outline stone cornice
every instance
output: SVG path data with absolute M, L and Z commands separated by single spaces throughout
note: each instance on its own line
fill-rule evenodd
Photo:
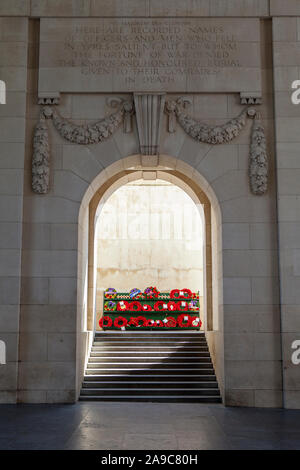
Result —
M 300 2 L 296 0 L 248 0 L 246 4 L 240 0 L 202 0 L 197 2 L 189 0 L 164 0 L 160 2 L 153 0 L 139 0 L 127 2 L 126 0 L 62 0 L 54 4 L 45 0 L 34 1 L 32 0 L 9 0 L 0 5 L 0 16 L 10 16 L 34 18 L 51 17 L 77 17 L 84 18 L 88 17 L 92 18 L 101 17 L 121 17 L 145 17 L 149 18 L 154 17 L 182 17 L 257 17 L 264 18 L 280 16 L 300 16 Z

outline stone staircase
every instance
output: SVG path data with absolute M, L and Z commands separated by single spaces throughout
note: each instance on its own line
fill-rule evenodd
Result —
M 221 397 L 204 333 L 192 331 L 180 332 L 156 332 L 152 331 L 128 332 L 110 332 L 96 332 L 87 366 L 79 400 L 100 401 L 134 401 L 220 403 Z

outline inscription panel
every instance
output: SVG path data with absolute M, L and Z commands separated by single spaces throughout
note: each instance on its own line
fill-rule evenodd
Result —
M 44 93 L 49 92 L 105 92 L 144 91 L 207 92 L 261 91 L 260 62 L 260 32 L 258 19 L 141 19 L 62 19 L 41 19 L 40 40 L 39 91 Z

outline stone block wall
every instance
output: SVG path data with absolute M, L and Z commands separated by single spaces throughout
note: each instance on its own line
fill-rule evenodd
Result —
M 0 324 L 1 338 L 6 344 L 6 365 L 0 365 L 0 401 L 11 403 L 16 401 L 17 380 L 18 374 L 20 298 L 21 284 L 22 223 L 24 162 L 26 121 L 27 80 L 28 28 L 28 18 L 0 18 L 0 77 L 6 84 L 6 105 L 0 105 Z
M 299 132 L 300 126 L 300 106 L 292 103 L 291 98 L 292 89 L 291 85 L 294 80 L 299 80 L 300 60 L 300 17 L 273 18 L 274 97 L 275 103 L 276 131 L 276 153 L 278 196 L 279 265 L 280 279 L 280 298 L 281 304 L 283 379 L 285 394 L 285 407 L 290 408 L 299 407 L 300 393 L 300 376 L 299 367 L 291 362 L 292 346 L 293 341 L 300 338 L 300 202 L 299 198 L 300 180 L 300 160 L 299 156 L 300 140 Z M 298 2 L 292 2 L 288 11 L 292 14 L 300 14 L 300 7 Z
M 0 337 L 7 344 L 7 365 L 0 365 L 0 402 L 73 402 L 77 396 L 88 346 L 84 313 L 86 306 L 85 294 L 78 291 L 78 283 L 84 284 L 88 276 L 86 249 L 88 238 L 87 219 L 79 218 L 82 201 L 92 197 L 98 188 L 95 178 L 103 183 L 117 173 L 132 168 L 140 168 L 138 132 L 134 123 L 132 134 L 125 134 L 121 128 L 110 139 L 98 145 L 81 146 L 64 141 L 49 122 L 51 153 L 51 171 L 50 192 L 45 195 L 33 194 L 30 182 L 33 129 L 40 113 L 37 103 L 39 26 L 40 17 L 99 17 L 104 16 L 135 17 L 186 17 L 208 16 L 215 17 L 260 18 L 261 38 L 262 105 L 260 109 L 268 143 L 270 174 L 269 190 L 265 196 L 255 196 L 250 193 L 248 178 L 248 161 L 251 124 L 231 143 L 217 146 L 196 143 L 178 126 L 175 134 L 167 133 L 167 116 L 164 117 L 161 139 L 160 170 L 177 171 L 199 184 L 203 191 L 212 191 L 217 198 L 222 223 L 212 219 L 217 237 L 213 240 L 220 248 L 212 263 L 224 277 L 215 280 L 224 296 L 214 301 L 219 310 L 217 328 L 208 333 L 208 340 L 221 378 L 224 401 L 228 405 L 300 408 L 299 366 L 291 364 L 291 342 L 300 338 L 299 312 L 300 308 L 299 287 L 300 258 L 299 233 L 299 148 L 300 106 L 291 105 L 291 82 L 300 78 L 300 9 L 298 0 L 245 0 L 211 0 L 187 1 L 126 0 L 5 1 L 0 4 L 0 78 L 7 83 L 7 105 L 0 108 Z M 242 108 L 238 93 L 227 93 L 220 89 L 218 93 L 191 93 L 189 114 L 208 123 L 218 124 L 238 115 Z M 76 123 L 91 122 L 111 113 L 106 94 L 80 94 L 62 93 L 59 108 L 62 115 Z M 117 96 L 128 98 L 130 90 Z

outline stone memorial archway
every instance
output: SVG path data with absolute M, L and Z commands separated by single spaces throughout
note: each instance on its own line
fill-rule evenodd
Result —
M 222 306 L 223 302 L 222 269 L 222 262 L 220 258 L 222 237 L 221 232 L 222 225 L 220 207 L 214 192 L 205 179 L 189 165 L 176 170 L 181 165 L 175 158 L 162 155 L 159 159 L 158 166 L 151 169 L 147 166 L 143 166 L 140 155 L 135 155 L 124 159 L 112 165 L 102 172 L 92 181 L 83 198 L 80 210 L 78 227 L 79 231 L 78 262 L 78 283 L 77 287 L 78 297 L 77 324 L 78 328 L 77 365 L 77 394 L 79 392 L 83 376 L 84 369 L 94 333 L 95 307 L 95 282 L 94 249 L 95 223 L 97 215 L 111 194 L 126 183 L 147 177 L 145 174 L 150 173 L 159 179 L 171 182 L 185 191 L 192 199 L 197 206 L 201 205 L 201 212 L 203 211 L 205 227 L 205 302 L 204 325 L 209 345 L 213 353 L 212 357 L 221 389 L 223 392 L 224 382 L 224 374 L 223 359 L 224 355 Z
M 274 114 L 270 101 L 269 85 L 272 81 L 270 21 L 256 11 L 248 18 L 213 17 L 209 18 L 191 17 L 182 10 L 180 17 L 161 18 L 140 12 L 137 18 L 96 17 L 18 18 L 28 57 L 34 58 L 27 68 L 36 78 L 22 84 L 28 97 L 24 121 L 22 181 L 12 198 L 18 223 L 22 228 L 18 242 L 19 268 L 8 266 L 2 304 L 14 306 L 15 355 L 8 365 L 8 385 L 1 397 L 22 402 L 72 402 L 77 399 L 91 334 L 92 262 L 88 227 L 93 223 L 93 211 L 106 192 L 113 191 L 120 183 L 147 171 L 174 179 L 206 207 L 206 227 L 211 226 L 211 245 L 207 244 L 207 262 L 211 258 L 212 293 L 207 293 L 208 302 L 211 295 L 212 315 L 207 318 L 207 337 L 225 402 L 230 405 L 282 406 L 282 362 L 278 276 L 277 218 L 273 123 Z M 151 58 L 142 54 L 138 74 L 127 57 L 126 67 L 120 67 L 119 51 L 128 45 L 154 54 Z M 115 56 L 111 63 L 98 62 L 113 49 Z M 11 141 L 8 135 L 6 155 L 10 155 Z M 88 51 L 88 61 L 82 61 L 82 50 Z M 153 40 L 153 31 L 159 32 L 160 41 Z M 172 43 L 179 45 L 172 53 Z

